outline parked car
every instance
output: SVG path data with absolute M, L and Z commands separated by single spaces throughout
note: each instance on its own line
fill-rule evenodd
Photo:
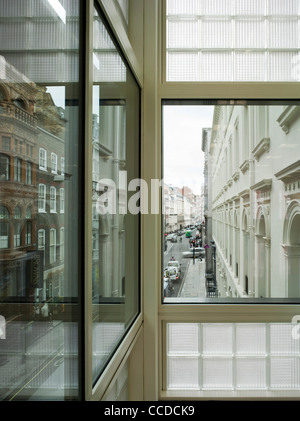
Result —
M 177 242 L 177 235 L 175 234 L 173 234 L 173 236 L 170 241 L 174 243 Z
M 193 258 L 194 255 L 197 259 L 199 257 L 204 258 L 205 256 L 205 249 L 201 247 L 194 247 L 196 248 L 192 248 L 188 251 L 182 253 L 183 258 Z
M 180 279 L 181 273 L 181 266 L 179 262 L 175 260 L 170 260 L 167 265 L 166 272 L 167 275 L 171 281 L 176 281 Z

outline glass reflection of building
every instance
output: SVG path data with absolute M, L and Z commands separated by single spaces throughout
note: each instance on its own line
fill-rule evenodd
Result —
M 1 208 L 1 298 L 16 298 L 32 302 L 51 299 L 63 295 L 62 287 L 64 263 L 64 180 L 65 176 L 64 169 L 64 133 L 65 127 L 64 110 L 55 106 L 50 93 L 30 81 L 2 58 L 2 69 L 6 76 L 0 86 L 1 112 L 0 116 L 1 126 L 0 184 Z
M 10 299 L 30 300 L 34 301 L 36 288 L 42 287 L 41 277 L 43 268 L 42 256 L 37 250 L 37 214 L 36 210 L 37 202 L 37 144 L 38 134 L 36 110 L 36 101 L 37 87 L 15 68 L 7 63 L 5 59 L 1 56 L 0 113 L 0 173 L 0 250 L 1 283 L 0 292 L 1 300 Z
M 78 249 L 78 103 L 79 1 L 65 2 L 61 9 L 65 13 L 64 20 L 47 0 L 24 2 L 1 1 L 0 5 L 1 27 L 6 34 L 0 38 L 1 55 L 0 61 L 0 313 L 6 321 L 6 340 L 0 343 L 0 400 L 27 400 L 33 395 L 40 397 L 44 394 L 53 399 L 75 398 L 78 394 L 78 346 L 77 341 L 79 326 L 77 314 L 78 296 L 78 265 L 73 261 Z

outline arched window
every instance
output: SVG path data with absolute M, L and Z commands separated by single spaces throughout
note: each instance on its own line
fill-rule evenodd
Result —
M 30 207 L 28 206 L 26 210 L 26 216 L 25 214 L 26 219 L 31 219 L 32 217 L 32 213 Z
M 20 98 L 16 98 L 18 99 L 14 100 L 14 104 L 18 107 L 23 109 L 26 110 L 26 106 L 24 100 Z
M 14 210 L 14 219 L 20 219 L 21 217 L 21 210 L 19 206 L 17 206 Z

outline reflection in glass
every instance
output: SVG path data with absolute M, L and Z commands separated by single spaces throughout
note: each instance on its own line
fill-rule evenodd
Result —
M 15 1 L 3 0 L 0 4 L 1 26 L 0 47 L 3 52 L 0 58 L 0 314 L 6 320 L 6 340 L 0 340 L 0 400 L 51 400 L 78 399 L 78 272 L 74 262 L 77 258 L 78 180 L 77 140 L 78 104 L 77 88 L 78 80 L 79 0 L 57 2 L 65 18 L 61 18 L 48 0 Z
M 139 216 L 127 212 L 127 182 L 139 177 L 139 88 L 116 48 L 99 15 L 95 10 L 94 19 L 94 43 L 93 62 L 94 76 L 93 97 L 92 180 L 93 208 L 92 223 L 92 258 L 93 262 L 92 275 L 93 324 L 93 381 L 98 378 L 119 343 L 139 311 L 139 297 L 138 293 L 139 271 Z
M 298 139 L 300 127 L 300 103 L 286 103 L 261 104 L 248 101 L 248 105 L 203 105 L 187 106 L 163 105 L 164 125 L 164 186 L 163 203 L 164 207 L 163 250 L 163 296 L 165 302 L 183 301 L 190 302 L 211 299 L 217 300 L 242 299 L 246 300 L 271 299 L 300 299 L 300 177 L 300 145 Z

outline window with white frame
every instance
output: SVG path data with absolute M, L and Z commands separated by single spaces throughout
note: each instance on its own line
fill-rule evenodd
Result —
M 51 172 L 55 174 L 57 174 L 57 154 L 53 153 L 51 153 Z
M 39 151 L 39 169 L 46 171 L 47 171 L 47 152 L 44 148 L 40 148 Z
M 299 368 L 299 339 L 293 335 L 293 318 L 296 313 L 300 295 L 299 272 L 299 230 L 300 224 L 299 181 L 299 143 L 296 139 L 300 121 L 299 102 L 266 104 L 263 94 L 267 92 L 263 84 L 250 84 L 263 90 L 257 94 L 261 101 L 250 107 L 248 102 L 228 101 L 221 106 L 216 106 L 209 121 L 203 106 L 201 117 L 204 123 L 195 133 L 202 133 L 202 142 L 204 177 L 210 181 L 210 188 L 204 183 L 200 192 L 204 207 L 199 209 L 203 219 L 195 219 L 187 224 L 192 230 L 192 236 L 198 241 L 201 235 L 205 248 L 202 258 L 193 259 L 184 221 L 176 227 L 180 235 L 176 244 L 169 243 L 162 256 L 162 268 L 174 256 L 179 259 L 190 256 L 181 267 L 186 283 L 178 286 L 176 279 L 168 293 L 181 295 L 188 306 L 163 306 L 163 336 L 165 353 L 163 357 L 164 373 L 162 396 L 226 397 L 231 396 L 264 396 L 271 399 L 277 396 L 295 396 L 298 400 L 300 393 Z M 226 82 L 222 84 L 202 84 L 216 98 L 230 86 L 229 98 L 240 97 L 240 84 L 227 82 L 279 82 L 271 85 L 282 99 L 282 82 L 295 82 L 299 80 L 299 0 L 231 0 L 166 0 L 164 72 L 166 81 L 181 82 L 170 85 L 164 82 L 157 97 L 177 97 L 183 102 L 183 88 L 187 88 L 184 94 L 193 104 L 198 91 L 204 105 L 210 103 L 201 93 L 198 82 Z M 173 172 L 172 185 L 177 185 L 176 169 L 188 162 L 190 167 L 196 149 L 193 141 L 189 152 L 183 141 L 178 151 L 179 167 L 174 159 L 175 134 L 184 127 L 185 132 L 181 139 L 193 138 L 186 133 L 190 129 L 192 111 L 183 110 L 183 114 L 174 119 L 170 134 L 173 140 L 163 152 L 163 160 L 170 163 L 169 170 L 163 167 L 164 181 Z M 205 302 L 218 305 L 190 306 L 195 289 L 205 296 Z M 261 304 L 253 307 L 232 305 L 236 298 L 248 298 Z M 201 293 L 198 282 L 189 283 L 187 272 L 204 281 Z M 168 118 L 168 111 L 163 110 L 163 125 Z M 168 285 L 167 277 L 163 275 L 164 285 Z M 214 289 L 218 278 L 220 289 Z M 227 313 L 229 323 L 224 322 Z M 172 107 L 176 101 L 170 100 Z M 165 214 L 165 222 L 170 223 Z
M 60 188 L 60 213 L 64 213 L 65 209 L 65 192 L 64 188 Z
M 51 186 L 50 189 L 50 212 L 52 213 L 56 213 L 56 188 L 53 186 Z
M 56 229 L 52 228 L 51 230 L 50 228 L 50 235 L 49 252 L 49 263 L 52 264 L 56 262 Z
M 60 260 L 63 261 L 64 261 L 64 227 L 61 227 L 60 230 Z
M 65 158 L 63 157 L 61 157 L 61 175 L 64 176 L 65 172 Z
M 38 232 L 38 250 L 43 251 L 43 256 L 44 262 L 45 264 L 45 246 L 46 242 L 45 229 L 39 229 Z
M 38 211 L 42 213 L 45 212 L 46 212 L 46 185 L 44 184 L 39 184 L 38 191 Z

